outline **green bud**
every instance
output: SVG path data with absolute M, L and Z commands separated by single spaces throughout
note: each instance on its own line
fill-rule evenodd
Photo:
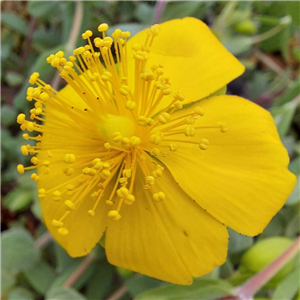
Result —
M 116 272 L 117 270 L 118 275 L 124 279 L 126 279 L 132 276 L 134 273 L 133 271 L 119 267 L 116 267 Z
M 234 28 L 237 32 L 241 34 L 252 35 L 256 32 L 257 28 L 255 24 L 255 23 L 250 20 L 247 20 L 240 22 L 235 25 Z
M 272 237 L 259 241 L 245 253 L 242 257 L 240 265 L 240 273 L 249 273 L 256 274 L 272 262 L 293 244 L 293 240 L 289 238 L 285 237 Z M 269 283 L 271 285 L 275 284 L 282 280 L 294 267 L 294 263 L 295 262 L 291 261 L 283 267 L 271 280 Z

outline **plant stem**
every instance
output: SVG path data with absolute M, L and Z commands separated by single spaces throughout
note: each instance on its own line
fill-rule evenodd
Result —
M 155 7 L 154 15 L 153 20 L 153 24 L 157 24 L 160 23 L 161 18 L 163 14 L 165 7 L 168 1 L 157 1 Z
M 35 245 L 36 247 L 41 249 L 45 247 L 47 244 L 53 240 L 51 234 L 48 232 L 46 232 L 43 234 L 36 240 Z
M 237 300 L 245 300 L 252 299 L 255 293 L 271 279 L 281 268 L 285 265 L 299 252 L 300 240 L 300 235 L 291 246 L 282 254 L 275 260 L 261 271 L 258 273 L 237 289 L 235 291 L 237 295 Z
M 122 296 L 127 292 L 127 287 L 124 285 L 122 286 L 114 293 L 108 298 L 105 300 L 116 300 L 120 298 Z
M 93 253 L 89 253 L 91 254 L 87 255 L 78 267 L 70 276 L 65 282 L 63 285 L 63 287 L 68 288 L 66 287 L 71 287 L 84 272 L 94 260 L 95 259 L 95 255 Z

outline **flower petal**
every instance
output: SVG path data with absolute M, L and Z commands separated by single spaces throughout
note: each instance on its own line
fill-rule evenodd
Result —
M 226 85 L 244 72 L 244 66 L 230 53 L 226 49 L 217 39 L 204 22 L 194 18 L 189 17 L 182 19 L 177 19 L 160 24 L 161 31 L 154 39 L 153 45 L 151 46 L 150 57 L 146 64 L 149 69 L 153 65 L 162 65 L 164 68 L 164 76 L 170 78 L 171 88 L 173 91 L 182 93 L 186 98 L 185 103 L 193 102 L 205 98 Z M 135 44 L 139 44 L 143 45 L 147 36 L 147 30 L 143 30 L 128 41 L 128 68 L 130 81 L 132 81 L 134 69 L 133 50 L 130 48 Z M 166 103 L 162 102 L 160 108 L 164 108 Z
M 169 172 L 165 170 L 163 176 L 157 180 L 155 186 L 166 193 L 166 198 L 158 203 L 153 200 L 150 191 L 143 188 L 144 184 L 143 176 L 141 172 L 137 176 L 133 193 L 136 197 L 136 202 L 130 207 L 123 205 L 121 212 L 122 217 L 119 221 L 109 224 L 106 233 L 106 251 L 109 262 L 115 265 L 130 269 L 156 278 L 178 284 L 192 284 L 192 278 L 206 274 L 225 261 L 227 252 L 228 235 L 226 227 L 217 221 L 196 204 L 184 191 L 179 188 Z
M 169 169 L 181 188 L 193 198 L 203 208 L 218 220 L 240 233 L 253 236 L 261 233 L 271 219 L 283 205 L 295 184 L 295 176 L 288 171 L 287 167 L 289 160 L 287 152 L 280 140 L 275 125 L 271 116 L 267 111 L 245 99 L 235 96 L 217 96 L 197 103 L 207 113 L 196 123 L 204 126 L 215 125 L 219 122 L 227 122 L 228 131 L 222 134 L 219 129 L 207 128 L 198 129 L 195 137 L 189 139 L 199 142 L 203 137 L 209 141 L 208 149 L 203 151 L 197 145 L 178 143 L 178 150 L 167 157 L 162 157 L 161 160 Z M 185 114 L 194 110 L 195 105 L 177 112 L 177 116 Z M 177 135 L 173 137 L 182 140 L 182 135 Z
M 108 207 L 105 203 L 105 200 L 101 200 L 95 210 L 95 214 L 92 218 L 87 212 L 92 208 L 95 201 L 89 195 L 94 191 L 90 191 L 80 202 L 79 206 L 76 206 L 75 210 L 70 212 L 68 216 L 63 220 L 64 226 L 62 226 L 68 230 L 68 234 L 64 236 L 58 233 L 58 228 L 51 223 L 53 219 L 58 220 L 66 213 L 66 209 L 64 207 L 64 201 L 68 199 L 68 195 L 63 195 L 59 202 L 53 201 L 53 193 L 48 193 L 47 196 L 40 201 L 43 213 L 44 221 L 48 229 L 56 241 L 73 257 L 83 256 L 89 253 L 100 239 L 104 232 L 106 227 Z M 38 184 L 39 188 L 44 188 L 47 192 L 51 189 L 55 190 L 57 186 L 61 185 L 65 175 L 58 171 L 52 171 L 47 175 L 42 176 Z M 110 187 L 106 188 L 109 192 Z

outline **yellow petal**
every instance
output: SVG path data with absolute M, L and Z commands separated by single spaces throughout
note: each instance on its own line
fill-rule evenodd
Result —
M 209 141 L 208 150 L 200 150 L 198 146 L 184 143 L 178 143 L 178 151 L 160 159 L 169 169 L 181 188 L 193 198 L 205 210 L 221 222 L 240 233 L 253 236 L 261 233 L 271 219 L 283 205 L 295 185 L 295 176 L 288 171 L 287 167 L 289 160 L 287 152 L 280 140 L 275 125 L 271 116 L 267 111 L 247 100 L 234 96 L 217 96 L 197 103 L 206 112 L 197 124 L 205 126 L 215 125 L 219 122 L 226 122 L 228 129 L 227 133 L 222 133 L 217 129 L 199 129 L 194 137 L 189 139 L 199 142 L 203 138 Z M 187 109 L 180 111 L 178 115 L 187 113 L 194 110 L 194 105 Z M 181 134 L 173 138 L 183 139 Z
M 59 227 L 55 227 L 52 223 L 54 219 L 58 221 L 66 212 L 64 205 L 65 200 L 69 199 L 67 195 L 63 195 L 59 201 L 53 201 L 53 193 L 48 193 L 46 197 L 40 200 L 45 224 L 56 241 L 73 257 L 83 256 L 89 253 L 100 239 L 104 232 L 107 224 L 106 225 L 108 207 L 105 203 L 105 196 L 104 198 L 95 209 L 95 214 L 92 218 L 87 212 L 92 208 L 95 201 L 91 198 L 90 194 L 94 191 L 90 191 L 84 198 L 82 194 L 77 197 L 83 197 L 79 205 L 75 205 L 75 210 L 70 212 L 68 216 L 63 220 L 64 226 L 69 232 L 65 235 L 61 235 L 58 231 Z M 55 190 L 64 180 L 64 174 L 60 171 L 51 171 L 48 175 L 40 176 L 41 178 L 38 184 L 39 189 L 43 187 L 46 191 Z
M 155 202 L 152 198 L 151 192 L 143 188 L 145 182 L 142 174 L 138 172 L 133 193 L 136 197 L 135 203 L 131 206 L 123 205 L 121 211 L 122 218 L 116 222 L 112 222 L 108 226 L 106 236 L 106 251 L 109 262 L 115 265 L 130 269 L 149 276 L 177 284 L 192 284 L 192 278 L 206 274 L 225 261 L 227 252 L 228 235 L 226 227 L 217 221 L 196 204 L 184 191 L 180 189 L 168 171 L 165 170 L 163 176 L 157 180 L 155 185 L 158 190 L 165 192 L 166 198 L 160 202 Z
M 178 19 L 166 22 L 160 25 L 160 33 L 155 37 L 150 53 L 150 57 L 146 65 L 150 69 L 152 65 L 162 65 L 164 68 L 164 76 L 170 78 L 171 88 L 173 91 L 182 93 L 186 98 L 185 103 L 196 101 L 204 98 L 208 96 L 226 85 L 244 72 L 244 66 L 231 54 L 226 49 L 217 39 L 208 27 L 201 21 L 197 19 L 188 17 L 183 19 Z M 144 30 L 129 40 L 128 47 L 128 68 L 131 85 L 134 69 L 133 50 L 131 50 L 132 45 L 137 44 L 143 45 L 148 32 Z M 157 110 L 165 107 L 164 100 Z

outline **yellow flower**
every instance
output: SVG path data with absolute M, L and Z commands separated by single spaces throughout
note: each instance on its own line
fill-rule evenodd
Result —
M 25 145 L 21 147 L 22 154 L 33 154 L 31 167 L 18 166 L 19 171 L 38 168 L 31 178 L 38 182 L 38 191 L 46 225 L 58 243 L 73 257 L 82 256 L 90 252 L 105 232 L 105 243 L 107 258 L 112 264 L 177 284 L 192 284 L 192 278 L 204 275 L 226 260 L 229 227 L 242 234 L 253 236 L 259 234 L 282 206 L 295 184 L 295 178 L 287 169 L 288 155 L 280 140 L 275 126 L 269 113 L 251 102 L 236 96 L 221 95 L 209 97 L 243 72 L 244 68 L 218 41 L 205 24 L 192 17 L 156 25 L 128 40 L 130 33 L 117 30 L 109 38 L 105 35 L 108 25 L 102 23 L 98 28 L 103 37 L 91 40 L 92 32 L 88 30 L 82 36 L 89 44 L 75 49 L 73 55 L 67 59 L 61 51 L 47 58 L 48 63 L 58 69 L 67 86 L 58 92 L 42 81 L 36 72 L 31 76 L 30 83 L 36 86 L 28 88 L 27 101 L 35 100 L 35 106 L 30 112 L 30 121 L 21 113 L 17 120 L 22 130 L 35 131 L 37 135 L 24 134 L 24 138 L 36 140 L 36 146 Z

